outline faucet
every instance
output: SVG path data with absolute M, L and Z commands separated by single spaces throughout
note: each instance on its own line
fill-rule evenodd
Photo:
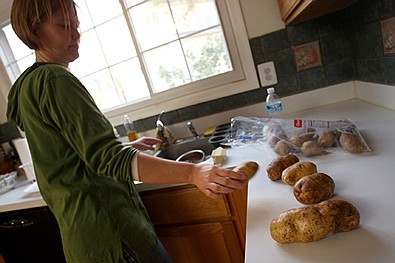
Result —
M 161 119 L 162 115 L 163 115 L 164 111 L 160 111 L 162 112 L 158 115 L 158 118 L 156 122 L 156 124 L 158 131 L 163 132 L 164 128 L 164 125 Z
M 200 137 L 196 131 L 192 123 L 193 122 L 188 121 L 190 122 L 186 122 L 188 123 L 186 124 L 189 130 L 195 139 Z
M 162 111 L 159 115 L 157 121 L 156 120 L 157 132 L 157 138 L 161 139 L 162 141 L 162 143 L 158 146 L 161 148 L 166 147 L 172 144 L 173 144 L 174 138 L 173 134 L 170 131 L 163 123 L 161 119 L 163 114 L 164 114 L 164 111 Z

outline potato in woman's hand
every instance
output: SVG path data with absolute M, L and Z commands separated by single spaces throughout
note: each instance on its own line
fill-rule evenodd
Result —
M 246 181 L 246 182 L 252 178 L 256 173 L 259 167 L 258 163 L 251 161 L 244 163 L 235 167 L 233 170 L 233 171 L 240 172 L 246 175 L 248 178 Z

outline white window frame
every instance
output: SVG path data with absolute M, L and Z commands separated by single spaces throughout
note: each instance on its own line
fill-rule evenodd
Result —
M 213 78 L 207 78 L 204 87 L 202 81 L 192 84 L 186 89 L 182 87 L 172 89 L 156 94 L 148 100 L 126 104 L 107 110 L 103 111 L 105 115 L 112 123 L 119 124 L 123 123 L 123 115 L 127 114 L 134 119 L 139 119 L 159 114 L 162 111 L 169 111 L 212 100 L 259 88 L 259 84 L 246 29 L 239 0 L 225 0 L 221 1 L 216 1 L 219 8 L 221 19 L 224 29 L 229 49 L 234 49 L 239 56 L 238 60 L 231 57 L 235 73 L 237 74 L 233 74 L 233 79 L 229 79 L 228 74 L 224 74 L 222 81 L 227 80 L 227 83 L 218 85 L 219 81 L 217 76 L 213 82 Z M 224 15 L 223 9 L 228 11 Z M 225 27 L 227 24 L 231 29 Z M 190 86 L 194 87 L 194 89 L 189 88 Z
M 156 115 L 163 111 L 170 111 L 200 103 L 232 95 L 254 89 L 259 88 L 259 84 L 249 42 L 247 33 L 239 0 L 217 0 L 222 23 L 227 40 L 227 44 L 231 54 L 238 54 L 238 57 L 231 57 L 233 68 L 233 73 L 225 73 L 220 76 L 205 79 L 196 83 L 188 84 L 188 87 L 179 87 L 155 94 L 149 99 L 123 104 L 107 110 L 103 110 L 104 115 L 115 125 L 122 124 L 124 114 L 128 114 L 134 120 L 140 119 Z M 124 10 L 125 12 L 125 7 L 122 3 Z M 128 12 L 123 13 L 128 14 Z

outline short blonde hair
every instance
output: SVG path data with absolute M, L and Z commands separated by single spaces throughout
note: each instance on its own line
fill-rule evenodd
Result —
M 68 10 L 70 6 L 76 7 L 75 1 L 71 0 L 14 0 L 12 6 L 10 18 L 12 27 L 16 34 L 22 41 L 25 44 L 31 49 L 37 50 L 38 46 L 38 41 L 36 31 L 42 22 L 46 19 L 52 19 L 53 13 L 61 9 L 63 13 L 66 18 L 70 18 Z

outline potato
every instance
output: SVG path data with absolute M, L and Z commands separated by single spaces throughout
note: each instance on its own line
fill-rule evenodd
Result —
M 286 154 L 288 155 L 278 157 L 274 159 L 267 165 L 266 169 L 268 177 L 270 180 L 275 181 L 281 179 L 281 176 L 284 169 L 297 162 L 299 162 L 299 158 L 295 155 L 291 154 Z
M 308 141 L 304 142 L 301 148 L 302 153 L 307 156 L 312 156 L 321 154 L 324 150 L 322 144 L 316 141 Z
M 267 135 L 269 144 L 273 149 L 279 140 L 280 141 L 282 139 L 286 140 L 288 138 L 285 132 L 281 126 L 282 125 L 276 124 L 272 125 L 271 125 L 264 128 L 264 133 Z
M 314 133 L 305 133 L 307 134 L 303 134 L 291 137 L 289 141 L 290 142 L 299 148 L 303 145 L 304 142 L 312 140 Z
M 293 186 L 295 183 L 303 177 L 317 172 L 317 168 L 315 164 L 311 162 L 307 161 L 303 162 L 298 162 L 286 168 L 282 173 L 282 177 L 281 177 L 283 182 Z
M 333 179 L 328 175 L 324 173 L 315 173 L 310 175 L 309 175 L 302 178 L 295 184 L 293 189 L 293 193 L 295 197 L 300 203 L 305 204 L 311 204 L 318 203 L 325 200 L 329 199 L 333 195 L 335 187 L 335 183 Z
M 283 156 L 289 154 L 292 148 L 291 146 L 286 140 L 282 139 L 281 140 L 277 142 L 274 148 L 274 152 L 281 156 Z
M 318 138 L 318 142 L 325 148 L 329 148 L 329 147 L 333 146 L 336 141 L 336 137 L 337 137 L 336 131 L 330 130 L 329 130 L 321 133 Z
M 342 200 L 328 200 L 312 206 L 315 206 L 321 215 L 328 217 L 333 217 L 334 222 L 335 226 L 334 233 L 351 231 L 359 227 L 360 221 L 360 214 L 356 207 L 355 207 L 350 203 L 346 201 Z
M 315 205 L 313 205 L 291 209 L 282 213 L 271 221 L 270 232 L 273 239 L 279 243 L 306 242 L 316 241 L 324 238 L 333 233 L 350 231 L 359 227 L 360 221 L 360 215 L 357 209 L 349 202 L 342 200 L 327 200 Z
M 233 170 L 233 171 L 240 172 L 246 175 L 248 178 L 246 182 L 252 178 L 256 173 L 259 167 L 258 163 L 251 161 L 245 163 L 235 167 Z
M 339 142 L 343 149 L 351 153 L 359 153 L 363 152 L 364 148 L 362 143 L 359 137 L 358 136 L 351 133 L 348 133 L 342 132 L 340 136 Z

